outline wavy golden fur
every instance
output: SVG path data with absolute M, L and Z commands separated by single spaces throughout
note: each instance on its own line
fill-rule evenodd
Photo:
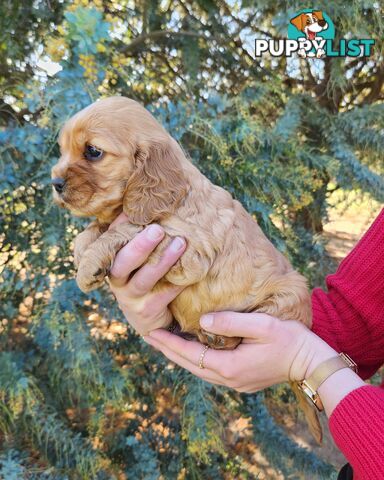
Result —
M 52 170 L 52 177 L 65 179 L 65 188 L 60 195 L 54 191 L 55 202 L 79 215 L 97 217 L 77 238 L 75 244 L 75 262 L 78 267 L 77 280 L 80 288 L 86 292 L 102 284 L 118 250 L 151 222 L 157 222 L 165 229 L 166 236 L 147 261 L 155 262 L 174 236 L 183 236 L 187 242 L 187 249 L 180 259 L 154 288 L 161 289 L 169 283 L 186 287 L 170 305 L 170 310 L 184 332 L 189 332 L 215 348 L 234 348 L 240 340 L 209 335 L 199 329 L 199 318 L 206 312 L 225 310 L 247 312 L 256 311 L 265 312 L 283 319 L 299 320 L 310 327 L 311 321 L 311 306 L 306 281 L 273 246 L 260 229 L 257 223 L 231 195 L 221 187 L 212 184 L 187 158 L 178 144 L 163 128 L 148 111 L 135 101 L 122 97 L 113 97 L 96 102 L 79 112 L 65 124 L 60 134 L 61 158 Z M 86 160 L 84 156 L 85 145 L 92 145 L 105 152 L 101 160 Z M 107 231 L 108 226 L 123 210 L 130 222 L 121 224 Z

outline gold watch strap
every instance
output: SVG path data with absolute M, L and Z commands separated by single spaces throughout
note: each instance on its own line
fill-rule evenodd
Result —
M 356 365 L 350 357 L 344 353 L 340 353 L 337 357 L 333 357 L 321 363 L 314 371 L 306 380 L 306 382 L 310 387 L 313 391 L 317 391 L 321 384 L 331 375 L 341 369 L 346 368 L 351 368 L 355 371 L 357 370 Z
M 346 354 L 340 353 L 337 357 L 333 357 L 321 363 L 308 378 L 298 383 L 299 387 L 314 404 L 319 411 L 323 411 L 323 406 L 317 391 L 323 382 L 331 375 L 339 370 L 346 368 L 350 368 L 356 372 L 357 372 L 357 366 L 353 360 Z

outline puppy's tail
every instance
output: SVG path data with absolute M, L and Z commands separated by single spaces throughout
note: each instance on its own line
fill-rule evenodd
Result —
M 322 442 L 322 428 L 318 416 L 316 407 L 308 402 L 306 395 L 303 393 L 295 382 L 290 382 L 291 387 L 297 399 L 299 406 L 303 412 L 310 431 L 312 435 L 320 446 Z

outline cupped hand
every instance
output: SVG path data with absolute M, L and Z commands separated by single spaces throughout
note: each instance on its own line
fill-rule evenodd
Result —
M 335 351 L 303 325 L 295 321 L 283 321 L 265 314 L 257 313 L 218 312 L 201 317 L 201 326 L 206 330 L 216 334 L 237 337 L 244 337 L 242 343 L 234 350 L 229 351 L 208 349 L 204 356 L 204 368 L 199 368 L 199 359 L 204 349 L 203 345 L 196 341 L 187 341 L 162 329 L 153 331 L 143 339 L 151 345 L 162 352 L 168 358 L 197 376 L 212 383 L 226 386 L 241 392 L 254 392 L 284 381 L 296 381 L 304 379 L 313 369 L 319 360 L 329 358 L 335 355 Z
M 111 289 L 115 296 L 118 303 L 128 322 L 133 326 L 136 331 L 142 335 L 148 334 L 152 329 L 165 328 L 172 323 L 172 315 L 168 308 L 169 303 L 184 289 L 180 286 L 168 285 L 161 289 L 153 291 L 154 286 L 168 271 L 176 262 L 185 250 L 186 246 L 185 240 L 179 237 L 175 238 L 165 251 L 157 264 L 144 264 L 151 253 L 164 237 L 164 231 L 158 224 L 152 224 L 148 226 L 119 251 L 111 268 L 109 281 Z M 127 221 L 127 217 L 122 213 L 111 225 L 112 227 L 119 223 Z

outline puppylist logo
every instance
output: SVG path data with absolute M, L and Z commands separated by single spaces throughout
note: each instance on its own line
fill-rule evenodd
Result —
M 255 57 L 261 57 L 267 53 L 275 57 L 279 57 L 283 56 L 290 57 L 296 52 L 301 58 L 347 57 L 370 56 L 373 47 L 376 42 L 372 39 L 341 39 L 337 46 L 335 40 L 335 28 L 333 23 L 329 16 L 323 11 L 310 9 L 303 9 L 293 15 L 288 26 L 288 40 L 283 39 L 275 40 L 255 39 Z

